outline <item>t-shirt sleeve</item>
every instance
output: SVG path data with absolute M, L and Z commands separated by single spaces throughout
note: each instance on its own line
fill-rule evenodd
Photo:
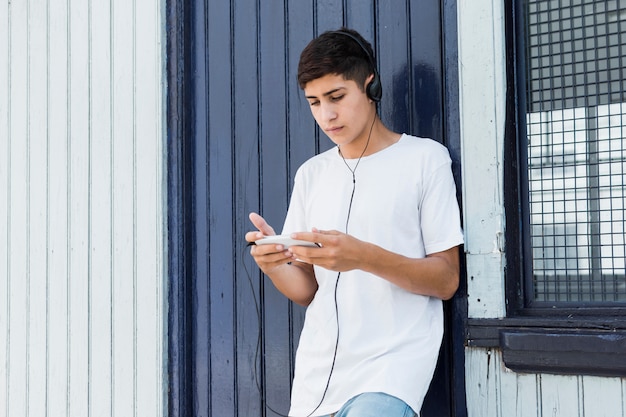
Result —
M 424 180 L 423 196 L 420 210 L 421 216 L 422 234 L 426 255 L 446 250 L 463 243 L 463 234 L 460 222 L 460 212 L 456 194 L 456 188 L 451 169 L 451 162 L 448 157 L 448 161 L 441 164 Z

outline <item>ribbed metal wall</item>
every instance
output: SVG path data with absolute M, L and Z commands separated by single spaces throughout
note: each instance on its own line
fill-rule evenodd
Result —
M 301 49 L 318 33 L 345 25 L 359 30 L 375 47 L 384 88 L 380 110 L 383 120 L 394 130 L 446 141 L 449 124 L 445 124 L 442 37 L 442 2 L 435 0 L 412 1 L 408 0 L 372 1 L 351 0 L 285 1 L 233 0 L 229 2 L 197 1 L 184 13 L 187 2 L 181 2 L 179 12 L 191 16 L 190 68 L 184 71 L 192 93 L 182 88 L 178 93 L 190 95 L 189 111 L 178 115 L 190 118 L 188 142 L 193 174 L 189 197 L 192 207 L 192 237 L 188 247 L 191 253 L 190 288 L 182 280 L 179 288 L 185 295 L 175 295 L 174 303 L 192 303 L 188 316 L 178 309 L 172 323 L 178 327 L 173 345 L 179 344 L 173 377 L 184 379 L 187 371 L 190 383 L 177 385 L 172 398 L 173 415 L 216 416 L 252 416 L 275 415 L 271 409 L 287 414 L 294 356 L 305 311 L 287 301 L 259 271 L 244 247 L 244 233 L 252 228 L 247 216 L 250 211 L 260 211 L 277 230 L 281 230 L 295 171 L 303 161 L 333 144 L 317 130 L 308 105 L 296 83 L 296 70 Z M 449 368 L 444 369 L 436 385 L 437 394 L 428 401 L 429 415 L 451 415 Z M 458 155 L 451 150 L 458 168 Z M 185 260 L 178 256 L 173 263 Z
M 0 3 L 0 417 L 45 416 L 163 416 L 164 362 L 163 174 L 161 12 L 159 2 L 144 0 L 13 0 Z

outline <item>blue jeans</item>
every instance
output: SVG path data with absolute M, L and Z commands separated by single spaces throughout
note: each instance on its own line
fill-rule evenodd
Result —
M 325 417 L 417 417 L 417 415 L 408 405 L 398 398 L 382 393 L 363 393 L 351 399 L 337 412 Z

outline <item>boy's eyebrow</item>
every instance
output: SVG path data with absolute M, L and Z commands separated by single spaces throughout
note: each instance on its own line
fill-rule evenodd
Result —
M 331 95 L 336 92 L 345 88 L 346 87 L 339 87 L 322 94 L 324 95 L 322 96 L 327 96 Z M 313 95 L 308 95 L 304 97 L 308 99 L 313 99 L 318 97 Z

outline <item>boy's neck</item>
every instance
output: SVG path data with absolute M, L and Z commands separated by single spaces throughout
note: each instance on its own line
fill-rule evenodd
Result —
M 341 147 L 341 153 L 345 159 L 356 159 L 362 156 L 369 156 L 381 151 L 386 148 L 398 142 L 402 135 L 392 131 L 385 126 L 377 116 L 371 131 L 371 135 L 368 142 L 366 138 L 350 145 L 345 145 Z

